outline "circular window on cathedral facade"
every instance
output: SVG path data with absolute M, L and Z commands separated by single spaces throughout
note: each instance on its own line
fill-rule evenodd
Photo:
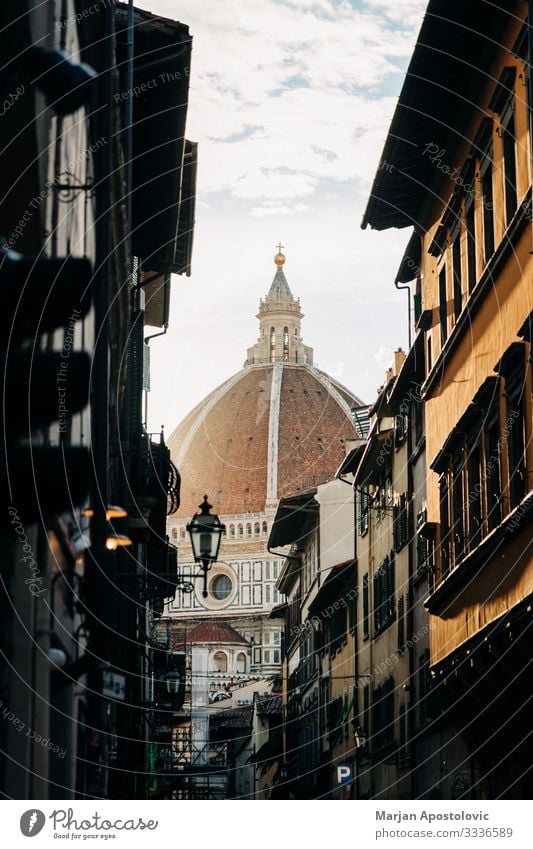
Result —
M 227 599 L 230 595 L 232 591 L 232 582 L 228 575 L 221 574 L 214 577 L 210 585 L 211 592 L 214 598 L 220 601 Z

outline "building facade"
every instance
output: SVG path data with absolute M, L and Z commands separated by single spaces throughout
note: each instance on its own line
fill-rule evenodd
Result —
M 175 550 L 163 543 L 167 510 L 177 506 L 179 480 L 161 435 L 148 434 L 142 423 L 146 328 L 167 326 L 171 272 L 190 274 L 195 190 L 195 145 L 185 140 L 191 37 L 187 26 L 134 8 L 131 22 L 124 3 L 103 3 L 96 14 L 89 0 L 26 2 L 0 10 L 0 40 L 6 69 L 2 84 L 14 86 L 12 103 L 2 122 L 6 141 L 1 154 L 1 275 L 6 301 L 0 344 L 4 396 L 10 412 L 3 432 L 0 470 L 2 623 L 0 634 L 2 703 L 0 787 L 5 796 L 18 799 L 145 798 L 148 778 L 160 751 L 154 728 L 181 694 L 175 685 L 182 661 L 155 640 L 154 624 L 177 583 Z M 155 98 L 133 96 L 132 78 L 140 87 L 154 76 L 153 50 L 162 58 L 156 71 L 170 76 Z M 131 55 L 127 36 L 135 28 L 135 46 Z
M 429 6 L 383 154 L 363 223 L 376 228 L 415 226 L 398 278 L 414 285 L 417 327 L 423 340 L 425 365 L 421 394 L 425 405 L 426 505 L 422 530 L 434 548 L 434 569 L 425 602 L 430 623 L 430 674 L 442 721 L 456 727 L 464 741 L 464 752 L 445 745 L 441 753 L 450 773 L 439 791 L 446 798 L 531 798 L 531 749 L 523 742 L 531 732 L 527 709 L 531 698 L 531 644 L 527 636 L 532 614 L 533 566 L 530 549 L 530 516 L 533 482 L 531 328 L 531 59 L 533 48 L 527 2 L 515 2 L 486 12 L 485 3 L 442 3 L 435 0 Z M 464 84 L 464 61 L 470 68 L 467 90 Z M 450 49 L 452 34 L 462 33 Z

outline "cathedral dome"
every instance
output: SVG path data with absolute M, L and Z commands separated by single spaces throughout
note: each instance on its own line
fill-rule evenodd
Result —
M 269 293 L 259 306 L 260 336 L 256 345 L 249 349 L 244 368 L 212 392 L 186 416 L 169 438 L 168 445 L 182 478 L 180 517 L 194 515 L 206 492 L 216 514 L 225 515 L 259 513 L 274 508 L 281 497 L 312 487 L 331 479 L 345 456 L 345 441 L 355 437 L 351 408 L 363 403 L 346 388 L 314 366 L 312 349 L 303 344 L 300 334 L 301 311 L 289 288 L 282 266 L 276 263 L 277 269 Z

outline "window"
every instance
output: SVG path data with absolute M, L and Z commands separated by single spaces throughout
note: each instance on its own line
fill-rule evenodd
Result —
M 273 662 L 277 664 L 281 663 L 280 662 L 280 652 L 277 648 L 273 653 Z
M 449 493 L 448 476 L 445 472 L 442 476 L 439 483 L 440 493 L 440 544 L 441 566 L 441 578 L 445 578 L 450 569 L 450 531 L 449 508 Z
M 461 240 L 460 231 L 457 231 L 452 248 L 452 261 L 453 267 L 452 271 L 453 277 L 453 310 L 455 322 L 458 319 L 462 310 L 462 301 L 463 297 L 462 290 L 461 248 Z
M 271 602 L 271 587 L 272 586 L 268 585 L 265 588 L 265 603 L 267 603 L 267 604 Z
M 467 506 L 468 512 L 468 526 L 469 548 L 473 550 L 479 543 L 483 536 L 483 488 L 481 482 L 481 435 L 478 427 L 468 436 L 466 445 L 467 453 L 467 485 L 466 490 L 468 494 Z
M 265 536 L 268 532 L 268 527 L 266 522 L 263 522 L 262 527 L 262 532 Z
M 211 582 L 211 592 L 214 598 L 218 600 L 224 600 L 228 598 L 232 591 L 232 583 L 230 578 L 226 575 L 217 575 Z
M 391 623 L 394 618 L 395 612 L 395 593 L 394 570 L 394 557 L 392 553 L 385 560 L 373 577 L 374 615 L 374 630 L 376 635 L 383 630 Z
M 484 442 L 485 476 L 487 491 L 487 521 L 489 532 L 501 523 L 501 477 L 500 438 L 498 406 L 498 398 L 495 397 L 485 415 Z
M 392 745 L 394 741 L 394 680 L 391 675 L 382 685 L 374 690 L 373 697 L 373 732 L 374 750 L 379 750 Z
M 368 744 L 370 737 L 370 685 L 365 685 L 363 689 L 363 701 L 362 724 L 362 728 L 365 739 L 364 751 L 366 755 L 368 751 Z
M 399 708 L 399 737 L 398 760 L 398 765 L 399 769 L 405 768 L 408 764 L 409 760 L 408 755 L 407 736 L 406 707 L 402 704 Z
M 284 327 L 283 332 L 283 361 L 286 362 L 289 360 L 289 332 L 287 327 Z
M 398 499 L 398 503 L 394 506 L 393 515 L 393 529 L 395 550 L 398 552 L 409 542 L 409 503 L 405 494 L 401 494 Z
M 236 668 L 237 673 L 242 674 L 246 672 L 246 656 L 244 653 L 240 653 L 237 655 Z
M 494 215 L 493 192 L 493 149 L 491 144 L 486 153 L 484 161 L 481 170 L 481 183 L 482 205 L 484 258 L 485 266 L 494 252 Z
M 370 617 L 369 610 L 369 576 L 367 572 L 362 579 L 363 612 L 363 637 L 365 640 L 369 638 L 370 628 L 369 621 Z
M 175 528 L 173 529 L 172 530 L 172 538 L 173 540 L 177 540 L 178 534 L 177 529 Z
M 415 444 L 418 445 L 424 435 L 425 427 L 424 408 L 424 404 L 421 399 L 418 390 L 412 405 L 412 413 L 414 420 L 415 440 Z
M 216 652 L 213 657 L 213 671 L 223 672 L 227 672 L 227 655 L 223 652 Z
M 409 419 L 403 412 L 395 416 L 395 447 L 398 448 L 406 441 L 408 433 Z
M 270 580 L 270 564 L 271 563 L 267 562 L 265 564 L 265 574 L 264 576 L 266 580 Z
M 418 695 L 419 717 L 419 726 L 425 725 L 428 720 L 429 715 L 428 704 L 428 688 L 429 666 L 429 651 L 427 648 L 419 659 L 418 670 Z
M 276 328 L 272 327 L 270 333 L 270 362 L 275 364 L 276 354 L 276 336 L 275 329 Z
M 403 653 L 405 649 L 405 602 L 403 594 L 398 601 L 398 611 L 397 634 L 397 649 L 399 653 Z
M 464 509 L 465 505 L 463 479 L 464 475 L 464 452 L 462 446 L 457 446 L 454 452 L 452 467 L 453 529 L 454 565 L 461 560 L 465 552 L 465 532 Z
M 239 524 L 238 527 L 238 536 L 242 538 L 244 534 L 243 524 Z
M 260 535 L 260 525 L 259 523 L 255 523 L 254 526 L 254 535 L 255 537 L 259 537 Z
M 186 538 L 186 530 L 185 528 L 181 528 L 180 533 L 180 539 L 183 540 Z
M 267 664 L 271 662 L 270 661 L 271 654 L 270 650 L 264 650 L 263 654 L 264 662 L 265 663 Z
M 334 612 L 330 620 L 329 629 L 329 640 L 330 658 L 333 658 L 335 655 L 347 641 L 347 628 L 346 609 L 341 606 L 339 609 Z
M 526 446 L 527 442 L 525 430 L 526 415 L 525 410 L 525 389 L 526 383 L 524 346 L 519 342 L 510 349 L 501 366 L 501 372 L 505 377 L 506 422 L 504 432 L 508 445 L 510 509 L 514 508 L 519 504 L 526 494 L 527 488 L 527 473 Z
M 445 266 L 439 271 L 439 314 L 440 332 L 441 348 L 444 347 L 447 337 L 447 291 L 446 270 Z
M 351 634 L 355 633 L 356 625 L 356 597 L 351 597 L 348 602 L 348 627 Z
M 475 204 L 472 198 L 466 207 L 465 216 L 467 259 L 468 293 L 472 293 L 477 281 L 477 273 L 475 222 Z
M 416 540 L 416 577 L 420 576 L 424 574 L 428 568 L 429 564 L 428 560 L 429 558 L 429 540 L 420 533 L 418 533 Z
M 232 525 L 230 525 L 230 537 L 233 538 L 235 537 L 235 527 L 232 523 Z
M 359 535 L 362 536 L 368 531 L 369 511 L 369 494 L 368 487 L 364 487 L 361 489 L 357 490 L 356 496 L 357 510 L 357 526 Z
M 251 538 L 252 536 L 252 527 L 250 523 L 247 523 L 246 528 L 246 534 L 247 538 Z
M 505 198 L 506 221 L 507 227 L 516 212 L 517 206 L 517 192 L 516 141 L 514 113 L 511 105 L 507 114 L 502 122 L 502 140 L 504 164 Z

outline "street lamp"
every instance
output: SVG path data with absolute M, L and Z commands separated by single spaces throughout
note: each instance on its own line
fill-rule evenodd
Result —
M 176 695 L 179 693 L 180 687 L 182 683 L 182 676 L 178 671 L 174 671 L 167 672 L 165 680 L 167 692 L 171 695 Z
M 190 535 L 192 548 L 195 561 L 201 563 L 203 571 L 203 590 L 202 594 L 205 599 L 208 595 L 207 586 L 207 574 L 212 564 L 217 560 L 222 536 L 226 531 L 225 525 L 221 523 L 218 516 L 210 514 L 212 507 L 209 503 L 206 494 L 200 508 L 200 514 L 195 514 L 191 521 L 187 524 L 186 528 Z
M 358 725 L 354 733 L 355 745 L 356 749 L 361 749 L 365 747 L 367 742 L 365 733 L 363 729 Z

